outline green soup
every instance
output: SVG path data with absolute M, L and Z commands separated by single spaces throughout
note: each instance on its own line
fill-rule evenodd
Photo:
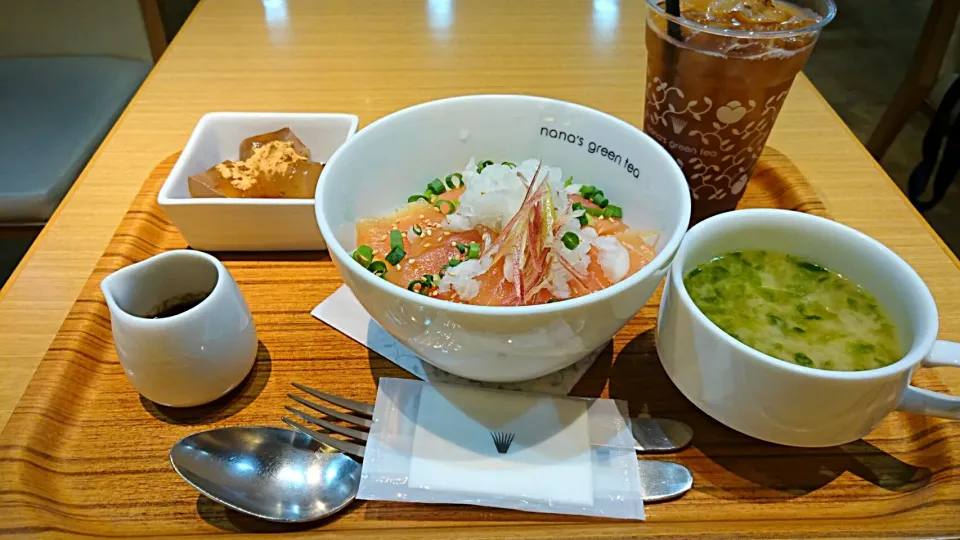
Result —
M 902 355 L 897 331 L 886 311 L 872 295 L 841 275 L 815 263 L 786 254 L 758 250 L 727 253 L 695 268 L 684 277 L 684 284 L 693 301 L 708 318 L 730 335 L 748 346 L 774 357 L 803 366 L 829 370 L 853 371 L 879 368 L 899 360 Z

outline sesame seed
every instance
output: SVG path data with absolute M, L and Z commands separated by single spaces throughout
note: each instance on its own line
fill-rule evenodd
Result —
M 402 268 L 401 267 L 399 264 L 394 266 L 395 270 L 399 270 L 398 271 Z
M 381 236 L 380 240 L 382 241 L 387 239 L 387 235 L 385 234 Z
M 419 217 L 420 219 L 424 219 L 426 217 L 422 214 L 420 214 Z
M 424 248 L 428 248 L 431 247 L 432 244 L 429 242 L 425 242 L 423 245 Z
M 409 258 L 408 264 L 412 265 L 412 264 L 416 263 L 417 259 L 412 259 L 414 258 L 410 259 Z
M 457 242 L 455 240 L 451 240 L 450 244 L 452 247 L 456 247 Z
M 427 236 L 432 236 L 432 229 L 429 229 L 429 227 L 426 231 Z

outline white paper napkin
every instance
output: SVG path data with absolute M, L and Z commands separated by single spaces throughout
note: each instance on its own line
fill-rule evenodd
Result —
M 370 500 L 480 505 L 528 511 L 628 519 L 644 519 L 643 492 L 625 401 L 574 398 L 431 383 L 406 379 L 381 378 L 356 498 Z
M 475 386 L 495 389 L 524 391 L 557 395 L 567 395 L 593 363 L 606 345 L 602 346 L 583 359 L 564 369 L 537 379 L 515 383 L 488 383 L 470 380 L 448 373 L 424 361 L 396 340 L 372 319 L 350 290 L 345 284 L 317 306 L 310 314 L 354 340 L 376 352 L 421 379 L 432 382 Z
M 586 401 L 552 398 L 517 392 L 492 396 L 485 389 L 437 387 L 425 385 L 421 391 L 408 484 L 411 488 L 467 492 L 476 494 L 508 496 L 593 507 L 593 497 Z M 493 435 L 501 437 L 499 449 Z

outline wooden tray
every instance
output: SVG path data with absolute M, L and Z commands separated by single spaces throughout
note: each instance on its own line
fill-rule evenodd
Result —
M 713 421 L 688 402 L 668 380 L 656 356 L 652 330 L 658 306 L 659 293 L 616 338 L 572 392 L 581 396 L 606 396 L 628 400 L 631 411 L 684 420 L 695 429 L 694 446 L 679 454 L 665 457 L 686 464 L 695 474 L 695 489 L 678 501 L 649 506 L 647 523 L 528 513 L 466 506 L 357 502 L 339 516 L 304 527 L 286 528 L 248 518 L 202 497 L 175 474 L 168 462 L 168 450 L 180 437 L 215 426 L 249 424 L 278 425 L 292 380 L 372 403 L 378 377 L 408 377 L 406 372 L 309 316 L 310 309 L 342 284 L 326 253 L 220 255 L 250 302 L 262 342 L 253 373 L 237 392 L 211 405 L 187 410 L 161 408 L 141 398 L 126 380 L 113 347 L 108 313 L 98 286 L 110 272 L 163 251 L 187 245 L 156 205 L 157 191 L 176 158 L 172 155 L 150 175 L 55 339 L 0 438 L 0 535 L 153 536 L 192 536 L 242 532 L 287 532 L 304 536 L 364 538 L 618 538 L 643 535 L 745 538 L 907 535 L 939 536 L 960 531 L 959 423 L 895 413 L 865 440 L 834 448 L 810 450 L 781 447 L 748 438 Z M 774 206 L 827 215 L 818 195 L 786 158 L 768 150 L 747 190 L 743 207 Z M 918 373 L 915 384 L 938 391 L 946 390 L 932 369 Z

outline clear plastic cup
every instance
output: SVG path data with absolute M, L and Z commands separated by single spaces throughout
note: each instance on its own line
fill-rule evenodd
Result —
M 721 212 L 734 209 L 739 202 L 793 81 L 812 51 L 821 29 L 833 19 L 837 9 L 832 0 L 795 0 L 791 2 L 776 2 L 813 18 L 807 27 L 770 30 L 771 24 L 759 24 L 751 31 L 749 23 L 733 28 L 702 24 L 689 19 L 668 14 L 659 0 L 647 0 L 647 23 L 646 42 L 648 57 L 644 131 L 663 145 L 679 164 L 689 184 L 692 200 L 691 225 Z M 714 0 L 713 5 L 736 6 L 750 1 Z

